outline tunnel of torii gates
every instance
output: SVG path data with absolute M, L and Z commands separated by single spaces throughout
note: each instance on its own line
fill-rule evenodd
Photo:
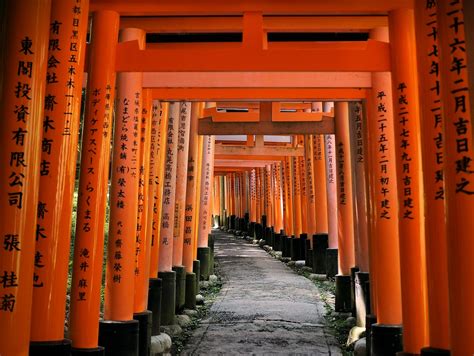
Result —
M 465 0 L 249 1 L 8 0 L 0 3 L 1 24 L 0 217 L 0 355 L 47 355 L 146 354 L 146 346 L 162 325 L 174 324 L 176 311 L 195 307 L 196 286 L 213 272 L 212 226 L 258 238 L 292 259 L 305 259 L 314 272 L 336 278 L 336 311 L 356 311 L 358 325 L 367 328 L 371 355 L 391 355 L 397 353 L 470 355 L 474 353 L 474 192 L 473 92 L 469 84 L 474 76 L 474 2 Z M 69 305 L 67 334 L 65 330 L 66 300 Z

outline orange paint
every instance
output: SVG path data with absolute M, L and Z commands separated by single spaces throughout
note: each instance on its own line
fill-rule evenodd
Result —
M 294 224 L 293 205 L 293 201 L 292 186 L 293 188 L 291 177 L 292 177 L 291 168 L 291 159 L 287 156 L 284 161 L 283 167 L 283 171 L 285 192 L 284 199 L 285 197 L 285 233 L 289 236 L 294 235 Z
M 307 193 L 307 232 L 309 237 L 316 233 L 316 203 L 314 189 L 314 157 L 313 153 L 314 151 L 312 143 L 313 139 L 311 135 L 305 135 L 304 142 L 305 154 L 304 158 L 306 175 L 305 176 L 306 181 L 305 181 Z M 311 244 L 312 242 L 312 238 L 310 238 Z
M 211 213 L 210 209 L 211 193 L 211 183 L 213 180 L 213 166 L 214 158 L 213 158 L 215 142 L 214 136 L 204 136 L 203 141 L 203 156 L 202 161 L 201 184 L 200 188 L 201 192 L 200 197 L 199 225 L 198 234 L 198 242 L 197 247 L 208 247 L 208 235 L 211 229 L 209 222 Z
M 337 201 L 338 223 L 338 251 L 339 273 L 343 275 L 350 275 L 350 269 L 355 266 L 354 247 L 354 235 L 353 206 L 351 160 L 352 162 L 350 147 L 349 124 L 349 108 L 347 102 L 335 102 L 335 122 L 336 128 L 335 141 L 335 145 L 337 181 Z
M 275 203 L 274 207 L 275 213 L 275 232 L 278 233 L 284 228 L 283 221 L 283 209 L 282 184 L 281 167 L 281 163 L 277 162 L 274 166 L 274 183 L 275 189 L 274 193 L 275 197 Z
M 401 205 L 399 209 L 400 262 L 401 272 L 403 329 L 404 333 L 404 352 L 418 353 L 422 347 L 427 345 L 427 320 L 425 279 L 424 228 L 422 224 L 423 214 L 420 151 L 420 119 L 418 89 L 415 33 L 414 29 L 413 10 L 402 9 L 389 12 L 390 41 L 392 48 L 392 84 L 394 108 L 394 125 L 397 142 L 395 148 L 397 163 L 398 200 Z M 401 27 L 405 31 L 398 31 Z
M 191 113 L 191 103 L 187 102 L 181 102 L 180 107 L 178 136 L 177 161 L 176 193 L 175 204 L 173 243 L 173 266 L 181 266 L 183 263 L 184 225 L 185 217 L 186 192 L 188 175 L 188 163 L 190 127 Z
M 192 237 L 196 234 L 195 225 L 196 196 L 196 186 L 198 168 L 197 164 L 199 154 L 198 150 L 199 146 L 199 137 L 197 133 L 197 129 L 198 119 L 204 106 L 204 103 L 193 103 L 191 105 L 190 132 L 187 170 L 186 202 L 185 211 L 183 249 L 183 264 L 186 268 L 187 272 L 193 272 L 193 252 L 195 245 L 193 244 L 194 238 Z
M 294 227 L 294 235 L 299 238 L 300 234 L 303 232 L 302 227 L 302 217 L 301 188 L 301 176 L 299 158 L 291 157 L 290 159 L 291 163 L 290 170 L 290 175 L 292 183 L 292 193 L 290 197 L 292 201 L 293 205 Z
M 173 235 L 176 189 L 177 152 L 178 144 L 178 138 L 180 103 L 176 102 L 170 102 L 169 107 L 167 129 L 167 134 L 164 163 L 163 168 L 164 171 L 162 201 L 162 213 L 160 226 L 159 267 L 159 272 L 172 271 L 173 262 Z
M 196 178 L 196 195 L 194 216 L 196 217 L 194 220 L 193 248 L 193 259 L 196 260 L 197 258 L 197 253 L 199 230 L 199 225 L 200 223 L 199 216 L 201 208 L 200 206 L 201 196 L 201 180 L 202 172 L 203 152 L 203 148 L 204 136 L 199 135 L 198 152 L 198 156 Z M 203 104 L 203 109 L 205 106 Z
M 313 174 L 315 209 L 316 229 L 316 233 L 328 233 L 328 211 L 327 198 L 326 175 L 326 169 L 324 141 L 324 136 L 320 135 L 312 135 L 313 157 Z
M 114 129 L 114 147 L 111 177 L 110 206 L 110 216 L 105 295 L 104 320 L 133 320 L 134 296 L 130 291 L 134 289 L 135 257 L 140 165 L 140 126 L 142 107 L 142 73 L 118 73 L 117 78 L 117 114 Z M 145 33 L 137 29 L 125 29 L 120 32 L 120 41 L 138 40 L 142 47 L 145 42 Z
M 374 306 L 373 310 L 376 314 L 378 323 L 390 325 L 398 325 L 402 324 L 399 239 L 398 212 L 395 141 L 394 127 L 390 123 L 393 119 L 393 108 L 391 78 L 391 73 L 372 73 L 373 90 L 368 102 L 368 111 L 367 130 L 369 138 L 369 158 L 372 169 L 368 172 L 370 181 L 373 185 L 369 188 L 372 212 L 370 219 L 373 227 L 371 239 L 371 267 L 370 274 Z M 388 28 L 382 28 L 371 31 L 370 36 L 383 41 L 388 41 Z
M 471 51 L 465 52 L 464 40 L 470 45 L 468 31 L 464 24 L 472 14 L 468 7 L 472 8 L 468 1 L 443 1 L 438 1 L 438 21 L 440 48 L 441 87 L 443 102 L 443 110 L 445 115 L 444 144 L 446 157 L 445 174 L 445 199 L 447 236 L 448 240 L 447 248 L 449 295 L 449 317 L 451 329 L 451 352 L 452 356 L 470 355 L 474 353 L 474 309 L 471 301 L 474 296 L 474 289 L 470 281 L 474 272 L 474 246 L 472 236 L 474 229 L 473 213 L 474 209 L 474 188 L 472 184 L 472 159 L 474 159 L 473 142 L 473 110 L 471 81 L 473 75 L 465 65 L 469 60 L 472 65 Z
M 112 119 L 115 91 L 115 73 L 113 66 L 118 35 L 119 15 L 112 11 L 96 12 L 93 17 L 92 37 L 90 47 L 90 57 L 88 73 L 87 97 L 83 133 L 83 139 L 76 228 L 71 296 L 70 335 L 73 348 L 96 348 L 98 343 L 98 332 L 103 256 L 105 211 L 107 200 L 109 170 L 110 144 L 113 123 Z
M 326 188 L 327 206 L 328 228 L 328 248 L 338 248 L 338 223 L 337 200 L 337 185 L 336 162 L 336 158 L 335 135 L 325 135 L 325 146 L 326 168 Z
M 142 103 L 142 114 L 140 118 L 140 132 L 139 183 L 136 233 L 134 281 L 134 313 L 140 313 L 147 310 L 148 296 L 148 285 L 150 264 L 151 242 L 151 234 L 152 212 L 148 207 L 153 207 L 153 194 L 150 195 L 150 183 L 149 185 L 151 171 L 150 166 L 150 158 L 152 150 L 151 143 L 152 119 L 152 104 L 151 91 L 148 89 L 144 89 L 142 94 L 143 98 Z
M 306 176 L 306 162 L 304 156 L 302 157 L 298 157 L 299 175 L 300 184 L 301 198 L 301 216 L 302 226 L 301 228 L 303 233 L 308 233 L 308 199 L 307 195 Z M 302 141 L 301 145 L 304 147 L 304 143 Z
M 75 182 L 78 136 L 80 116 L 86 33 L 88 21 L 88 0 L 79 4 L 74 0 L 67 1 L 53 1 L 51 8 L 50 42 L 57 41 L 58 46 L 49 46 L 48 59 L 54 58 L 59 62 L 53 66 L 48 64 L 46 80 L 46 96 L 48 103 L 45 109 L 42 143 L 40 173 L 40 186 L 38 200 L 38 216 L 37 228 L 41 235 L 36 242 L 33 301 L 31 321 L 31 341 L 55 341 L 64 339 L 64 326 L 69 258 L 73 198 Z M 75 30 L 76 36 L 71 36 Z M 71 57 L 77 59 L 71 62 Z
M 0 152 L 0 176 L 3 183 L 1 188 L 0 209 L 1 214 L 0 225 L 2 244 L 0 255 L 0 269 L 2 276 L 0 287 L 1 306 L 0 311 L 0 354 L 8 356 L 27 355 L 29 347 L 35 252 L 35 240 L 42 237 L 36 227 L 38 195 L 41 146 L 41 127 L 45 110 L 45 81 L 48 47 L 49 24 L 51 1 L 21 0 L 7 2 L 6 37 L 7 41 L 4 50 L 5 57 L 3 71 L 0 108 L 1 115 L 0 136 L 2 140 L 2 148 Z
M 150 278 L 158 278 L 159 263 L 160 231 L 162 211 L 163 182 L 164 174 L 164 164 L 166 151 L 167 131 L 169 107 L 169 103 L 162 102 L 155 100 L 153 102 L 154 108 L 157 112 L 158 125 L 158 129 L 156 133 L 155 154 L 155 166 L 154 187 L 153 216 L 151 242 L 150 270 L 149 274 Z
M 266 210 L 267 222 L 267 226 L 272 226 L 274 225 L 273 218 L 273 204 L 272 183 L 272 176 L 271 165 L 266 165 L 265 168 L 265 196 Z
M 417 1 L 415 9 L 417 38 L 419 85 L 419 92 L 421 108 L 421 126 L 423 178 L 425 215 L 426 274 L 428 305 L 429 335 L 429 346 L 449 350 L 449 314 L 448 310 L 449 300 L 446 227 L 445 223 L 444 176 L 444 145 L 443 136 L 444 120 L 442 112 L 441 95 L 440 89 L 436 90 L 440 86 L 441 72 L 434 70 L 439 64 L 439 57 L 431 54 L 434 46 L 439 47 L 437 36 L 432 35 L 433 31 L 437 31 L 436 13 L 437 7 L 435 3 L 428 9 L 425 1 Z M 439 325 L 443 325 L 443 331 L 440 330 Z
M 250 222 L 256 222 L 257 220 L 257 205 L 256 178 L 256 170 L 252 169 L 250 173 Z

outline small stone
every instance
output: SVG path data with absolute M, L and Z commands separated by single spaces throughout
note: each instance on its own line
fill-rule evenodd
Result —
M 204 298 L 201 294 L 197 294 L 196 297 L 196 304 L 199 305 L 203 305 L 205 303 L 205 299 Z
M 210 284 L 209 281 L 201 281 L 200 283 L 200 287 L 201 289 L 205 289 L 209 288 Z
M 176 315 L 176 320 L 179 326 L 183 328 L 188 326 L 192 322 L 191 318 L 187 315 Z
M 171 348 L 172 342 L 171 338 L 168 334 L 164 333 L 160 333 L 159 335 L 155 335 L 151 337 L 151 341 L 150 354 L 151 356 L 155 356 L 160 355 L 166 352 Z
M 295 262 L 295 267 L 298 268 L 303 268 L 305 265 L 305 261 L 303 260 L 299 260 Z
M 280 251 L 275 251 L 274 253 L 276 258 L 280 259 L 281 257 L 282 259 L 282 252 Z
M 309 276 L 309 280 L 310 279 L 314 281 L 326 281 L 327 278 L 325 274 L 310 274 Z
M 266 252 L 268 252 L 272 251 L 272 247 L 268 245 L 264 245 L 263 248 Z
M 346 343 L 348 346 L 354 343 L 365 336 L 365 327 L 354 326 L 349 332 L 348 338 Z
M 189 309 L 184 309 L 182 313 L 183 314 L 188 316 L 191 317 L 197 316 L 198 313 L 197 310 Z
M 290 267 L 294 267 L 295 265 L 295 261 L 289 260 L 287 263 L 288 266 Z
M 259 246 L 262 247 L 264 246 L 266 241 L 264 239 L 260 239 L 258 242 Z
M 209 285 L 215 285 L 218 281 L 218 277 L 215 275 L 210 275 L 209 278 Z
M 257 245 L 259 241 L 255 239 L 253 241 L 252 239 L 252 244 Z
M 174 325 L 169 325 L 161 326 L 160 331 L 161 331 L 169 335 L 173 338 L 181 334 L 182 332 L 182 328 L 177 324 L 172 324 Z
M 312 268 L 307 266 L 305 266 L 301 269 L 305 272 L 311 273 L 312 272 Z
M 362 338 L 357 341 L 356 342 L 354 346 L 354 356 L 364 356 L 367 354 L 366 343 L 366 338 Z
M 285 263 L 289 263 L 291 260 L 291 258 L 289 257 L 281 257 L 280 260 L 281 261 Z

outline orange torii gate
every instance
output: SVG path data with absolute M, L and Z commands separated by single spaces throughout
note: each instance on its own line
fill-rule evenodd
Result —
M 357 293 L 351 283 L 369 279 L 370 290 L 365 289 L 368 345 L 373 355 L 450 353 L 461 356 L 474 353 L 472 287 L 467 282 L 474 272 L 472 245 L 472 126 L 473 39 L 472 1 L 385 0 L 272 2 L 261 0 L 251 3 L 163 1 L 87 0 L 48 1 L 16 0 L 1 5 L 0 17 L 5 33 L 0 40 L 6 49 L 2 57 L 0 134 L 6 146 L 0 155 L 0 239 L 0 354 L 6 356 L 72 348 L 63 331 L 65 296 L 70 296 L 69 334 L 74 354 L 113 352 L 114 347 L 138 352 L 134 314 L 163 313 L 165 325 L 174 323 L 176 283 L 173 268 L 183 262 L 187 272 L 196 271 L 198 249 L 206 255 L 213 197 L 240 226 L 246 215 L 253 225 L 267 224 L 271 244 L 283 229 L 283 240 L 295 249 L 304 233 L 315 236 L 313 268 L 324 258 L 328 268 L 318 270 L 332 278 L 339 264 L 337 306 L 350 311 Z M 189 160 L 178 158 L 178 109 L 181 101 L 237 103 L 250 109 L 246 113 L 227 113 L 225 106 L 208 109 L 195 115 L 189 149 L 196 162 L 194 189 L 189 183 Z M 145 49 L 145 33 L 187 32 L 242 33 L 242 43 L 149 43 Z M 369 40 L 302 43 L 272 41 L 270 34 L 278 32 L 339 32 L 343 31 L 368 32 Z M 87 72 L 77 210 L 72 214 L 82 78 L 82 71 Z M 214 137 L 231 134 L 251 135 L 245 147 L 217 146 L 213 154 Z M 106 222 L 108 226 L 105 320 L 99 324 Z M 66 291 L 70 222 L 76 217 L 71 292 Z M 297 147 L 265 145 L 262 135 L 291 135 Z M 147 299 L 148 287 L 160 284 L 158 277 L 163 277 L 162 309 L 155 308 L 158 287 Z M 160 100 L 162 124 L 152 123 L 151 104 Z M 188 227 L 182 203 L 194 206 L 195 217 Z M 153 124 L 162 138 L 160 150 L 153 146 Z M 221 169 L 226 175 L 219 184 L 214 184 L 213 174 Z M 92 21 L 90 44 L 85 44 L 89 13 Z M 213 268 L 202 263 L 203 278 Z M 117 72 L 117 102 L 115 106 L 115 76 Z M 141 126 L 143 104 L 148 108 Z M 110 166 L 111 194 L 107 197 Z M 289 155 L 289 148 L 305 153 Z M 146 182 L 149 168 L 153 181 Z M 364 165 L 358 164 L 362 150 Z

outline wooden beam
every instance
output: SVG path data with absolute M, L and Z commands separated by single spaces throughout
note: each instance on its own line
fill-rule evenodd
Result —
M 288 1 L 260 0 L 247 1 L 179 0 L 142 0 L 138 1 L 124 0 L 91 0 L 90 7 L 91 12 L 102 10 L 111 10 L 119 12 L 121 16 L 160 16 L 205 15 L 241 15 L 246 11 L 258 11 L 266 15 L 315 15 L 368 14 L 386 14 L 391 10 L 399 8 L 413 8 L 413 0 L 349 0 L 327 1 L 304 0 Z
M 223 159 L 229 159 L 232 157 L 238 157 L 238 159 L 249 157 L 254 157 L 258 156 L 263 157 L 296 157 L 303 156 L 304 154 L 303 148 L 299 148 L 278 146 L 249 147 L 245 146 L 216 145 L 215 152 L 216 157 Z
M 278 88 L 371 88 L 371 73 L 365 72 L 157 72 L 144 73 L 143 80 L 143 86 L 147 88 L 248 88 L 263 88 L 267 87 Z
M 302 135 L 307 134 L 330 134 L 334 133 L 334 120 L 325 118 L 323 120 L 316 122 L 234 122 L 236 123 L 222 122 L 218 123 L 214 122 L 209 118 L 199 120 L 198 133 L 201 135 L 246 135 L 250 134 L 263 135 L 287 135 L 298 134 Z
M 205 72 L 228 71 L 267 71 L 271 72 L 280 71 L 298 72 L 305 71 L 338 72 L 377 72 L 390 71 L 390 48 L 388 43 L 372 40 L 364 42 L 337 42 L 317 43 L 310 49 L 258 49 L 254 48 L 228 49 L 162 49 L 140 50 L 137 41 L 121 42 L 117 47 L 116 72 L 162 72 L 201 71 Z
M 233 33 L 238 33 L 243 31 L 242 16 L 197 16 L 167 17 L 163 16 L 161 17 L 121 17 L 120 24 L 120 28 L 139 28 L 144 30 L 149 33 L 212 33 L 216 32 Z M 317 32 L 366 31 L 375 28 L 388 26 L 388 20 L 386 16 L 264 16 L 263 21 L 263 27 L 266 32 Z
M 293 100 L 304 101 L 343 101 L 360 100 L 366 98 L 367 90 L 363 89 L 331 88 L 166 88 L 153 88 L 153 98 L 165 101 L 187 100 L 190 101 L 217 101 L 221 100 L 234 101 L 253 101 L 278 100 L 289 101 Z
M 220 169 L 224 167 L 243 168 L 247 168 L 264 167 L 268 164 L 272 164 L 279 160 L 278 159 L 274 160 L 251 160 L 253 159 L 245 160 L 241 160 L 229 159 L 225 160 L 221 159 L 215 159 L 214 164 L 215 169 Z

